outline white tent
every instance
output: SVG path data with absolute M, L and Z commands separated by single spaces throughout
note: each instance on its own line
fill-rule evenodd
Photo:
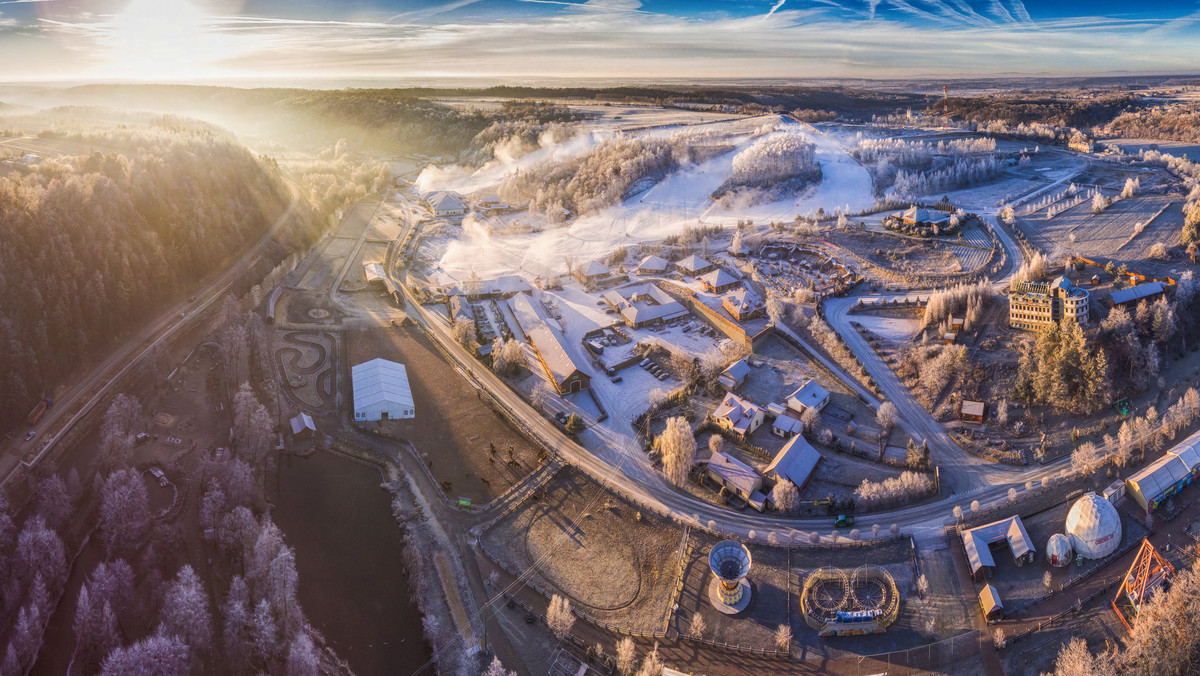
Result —
M 1046 557 L 1049 563 L 1054 566 L 1060 567 L 1068 565 L 1073 556 L 1073 550 L 1070 538 L 1061 533 L 1055 533 L 1049 538 L 1046 548 Z
M 1068 513 L 1066 520 L 1066 531 L 1070 538 L 1073 549 L 1082 556 L 1091 559 L 1102 558 L 1117 550 L 1121 542 L 1122 527 L 1119 515 L 1115 507 L 1108 501 L 1092 492 L 1088 492 L 1078 499 Z
M 379 420 L 413 418 L 415 414 L 414 402 L 404 365 L 379 358 L 376 358 L 352 367 L 354 417 L 355 421 L 375 421 Z

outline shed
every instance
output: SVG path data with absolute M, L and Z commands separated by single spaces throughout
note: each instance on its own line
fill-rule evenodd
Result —
M 1036 553 L 1036 549 L 1027 533 L 1019 516 L 1008 518 L 963 531 L 961 535 L 965 553 L 974 579 L 979 580 L 990 576 L 995 566 L 995 562 L 990 546 L 1006 542 L 1010 548 L 1015 565 L 1019 567 L 1032 561 Z
M 1164 293 L 1166 285 L 1159 281 L 1152 281 L 1145 283 L 1133 286 L 1113 292 L 1110 297 L 1110 302 L 1115 306 L 1136 303 L 1142 300 Z
M 1004 608 L 998 592 L 995 587 L 989 584 L 985 584 L 979 596 L 979 602 L 983 613 L 986 620 L 991 620 L 1003 616 Z
M 797 434 L 788 441 L 775 456 L 764 472 L 766 476 L 777 482 L 787 480 L 794 484 L 798 490 L 802 490 L 814 471 L 821 459 L 820 453 L 813 448 L 802 435 Z
M 788 408 L 798 413 L 802 413 L 810 407 L 820 412 L 828 405 L 830 398 L 830 392 L 813 379 L 809 379 L 787 397 L 787 404 Z
M 744 358 L 727 367 L 718 377 L 718 382 L 728 390 L 732 390 L 744 383 L 750 372 L 750 366 Z
M 315 423 L 312 418 L 308 413 L 302 411 L 296 416 L 290 419 L 290 424 L 293 437 L 298 439 L 311 437 L 316 430 Z
M 364 276 L 368 284 L 375 283 L 381 284 L 386 278 L 384 271 L 383 265 L 377 262 L 363 264 L 364 272 Z
M 985 409 L 985 402 L 967 400 L 963 399 L 961 406 L 961 419 L 979 422 L 984 421 Z
M 772 423 L 772 433 L 776 436 L 782 438 L 789 438 L 802 432 L 804 428 L 804 423 L 793 413 L 786 410 L 778 414 Z

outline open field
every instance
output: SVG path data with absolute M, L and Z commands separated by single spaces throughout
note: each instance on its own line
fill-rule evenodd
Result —
M 1049 220 L 1045 220 L 1044 212 L 1019 219 L 1019 226 L 1031 242 L 1047 252 L 1069 252 L 1087 257 L 1102 257 L 1131 262 L 1141 261 L 1152 244 L 1161 242 L 1170 246 L 1178 243 L 1183 222 L 1182 200 L 1160 195 L 1139 195 L 1132 198 L 1119 200 L 1099 214 L 1094 214 L 1089 200 L 1069 209 Z M 1139 224 L 1144 224 L 1140 233 L 1135 234 Z
M 530 571 L 530 575 L 541 585 L 570 597 L 575 607 L 597 619 L 634 631 L 649 632 L 661 630 L 678 572 L 676 564 L 683 531 L 675 525 L 649 513 L 639 511 L 605 491 L 603 487 L 573 469 L 564 469 L 531 501 L 492 527 L 483 537 L 483 545 L 511 568 Z
M 417 329 L 393 327 L 367 330 L 347 331 L 346 336 L 350 366 L 380 357 L 405 364 L 415 405 L 416 417 L 410 420 L 392 420 L 360 425 L 410 442 L 424 459 L 449 497 L 465 496 L 480 504 L 490 501 L 529 473 L 538 464 L 539 452 L 483 400 L 477 391 L 444 360 L 427 337 Z M 350 399 L 349 377 L 344 398 Z

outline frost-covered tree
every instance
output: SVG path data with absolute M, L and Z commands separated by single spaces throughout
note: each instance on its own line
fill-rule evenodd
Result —
M 101 425 L 100 456 L 109 467 L 119 467 L 127 464 L 135 442 L 135 435 L 142 412 L 141 402 L 135 397 L 119 393 L 111 402 Z
M 665 477 L 678 487 L 685 484 L 691 471 L 696 451 L 696 442 L 689 423 L 685 417 L 677 416 L 667 420 L 665 430 L 655 439 L 655 446 L 663 460 Z
M 233 397 L 234 427 L 234 446 L 244 458 L 256 465 L 260 465 L 265 459 L 270 443 L 270 436 L 274 426 L 269 410 L 259 402 L 248 382 L 244 382 Z
M 452 336 L 454 341 L 467 348 L 475 338 L 476 334 L 475 326 L 473 322 L 464 318 L 460 318 L 454 322 L 452 329 Z
M 783 651 L 789 648 L 792 638 L 791 627 L 787 624 L 779 624 L 774 635 L 774 642 L 777 649 Z
M 1140 190 L 1140 180 L 1137 178 L 1127 178 L 1121 193 L 1121 198 L 1128 198 L 1134 196 Z
M 177 638 L 156 634 L 150 636 L 127 647 L 117 647 L 104 661 L 100 676 L 187 676 L 190 672 L 189 651 L 187 646 Z
M 286 670 L 287 676 L 320 676 L 320 662 L 319 655 L 312 640 L 306 632 L 300 632 L 292 639 L 286 662 Z M 493 662 L 498 664 L 498 658 Z M 498 676 L 508 676 L 502 673 Z M 489 676 L 487 671 L 484 676 Z
M 876 420 L 879 425 L 886 429 L 891 429 L 899 421 L 899 414 L 894 404 L 891 401 L 882 403 L 877 412 Z
M 547 610 L 546 617 L 547 625 L 558 640 L 563 640 L 574 624 L 575 618 L 571 604 L 569 600 L 557 594 L 553 594 Z
M 794 484 L 790 481 L 785 479 L 777 482 L 771 493 L 771 498 L 772 502 L 780 512 L 787 514 L 791 514 L 795 512 L 799 505 L 799 492 Z
M 212 631 L 207 593 L 190 565 L 185 564 L 180 570 L 175 580 L 167 587 L 160 611 L 159 633 L 177 638 L 188 646 L 194 655 L 206 653 L 211 643 Z
M 1107 207 L 1108 203 L 1104 196 L 1098 191 L 1093 196 L 1091 205 L 1092 207 L 1093 213 L 1098 214 L 1104 211 Z
M 624 676 L 630 676 L 633 672 L 636 666 L 636 659 L 635 646 L 631 638 L 626 635 L 618 644 L 616 650 L 616 665 L 618 673 Z
M 524 350 L 520 342 L 513 338 L 503 341 L 500 337 L 494 341 L 492 354 L 494 371 L 503 375 L 513 375 L 520 367 L 525 365 L 526 361 Z
M 63 542 L 55 532 L 48 528 L 40 515 L 35 515 L 27 520 L 17 539 L 16 548 L 16 567 L 17 579 L 30 583 L 40 573 L 51 587 L 57 588 L 66 580 L 68 569 Z
M 1086 477 L 1096 470 L 1103 459 L 1103 456 L 1094 443 L 1089 441 L 1079 445 L 1071 456 L 1072 468 L 1081 473 Z
M 135 551 L 138 544 L 142 543 L 149 531 L 150 512 L 145 483 L 137 471 L 121 469 L 111 473 L 104 481 L 101 493 L 100 517 L 98 527 L 101 538 L 111 555 Z
M 68 493 L 65 483 L 56 473 L 38 482 L 35 490 L 34 499 L 36 512 L 43 517 L 48 527 L 55 530 L 60 529 L 73 512 L 72 500 Z
M 663 673 L 664 666 L 658 656 L 657 649 L 657 642 L 653 649 L 645 657 L 637 673 L 637 676 L 658 676 Z
M 706 623 L 701 613 L 697 612 L 693 614 L 688 627 L 688 636 L 692 638 L 702 638 L 707 628 Z
M 277 626 L 267 599 L 263 599 L 258 602 L 250 618 L 249 633 L 252 659 L 259 664 L 264 664 L 272 660 L 279 651 Z

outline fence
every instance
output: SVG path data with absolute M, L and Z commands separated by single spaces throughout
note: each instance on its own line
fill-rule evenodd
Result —
M 935 643 L 906 650 L 865 656 L 859 659 L 859 665 L 865 670 L 870 667 L 865 673 L 878 672 L 890 672 L 893 667 L 921 670 L 930 670 L 945 665 L 962 661 L 980 654 L 980 644 L 981 634 L 980 630 L 973 630 Z

